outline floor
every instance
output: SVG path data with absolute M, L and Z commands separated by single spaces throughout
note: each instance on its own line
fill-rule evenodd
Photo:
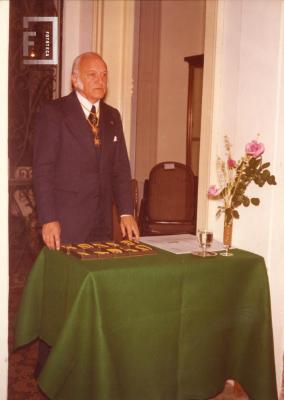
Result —
M 43 400 L 44 398 L 37 385 L 36 381 L 33 376 L 33 372 L 37 355 L 37 341 L 13 353 L 13 337 L 15 316 L 20 300 L 25 281 L 33 263 L 34 259 L 30 254 L 24 254 L 21 258 L 20 267 L 15 259 L 10 261 L 10 285 L 9 308 L 9 351 L 10 349 L 9 363 L 8 400 Z M 242 388 L 236 383 L 232 381 L 226 381 L 223 392 L 210 400 L 249 400 Z M 284 388 L 279 399 L 284 400 Z M 284 383 L 284 374 L 283 381 Z

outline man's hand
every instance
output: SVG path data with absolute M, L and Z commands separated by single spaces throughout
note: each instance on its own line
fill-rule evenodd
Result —
M 128 239 L 130 240 L 135 239 L 133 240 L 139 241 L 139 232 L 137 224 L 133 216 L 131 215 L 124 215 L 126 216 L 121 216 L 120 223 L 121 231 L 124 238 L 127 234 Z
M 49 249 L 58 250 L 60 249 L 60 237 L 61 229 L 60 225 L 58 221 L 54 221 L 42 225 L 42 237 L 44 242 Z

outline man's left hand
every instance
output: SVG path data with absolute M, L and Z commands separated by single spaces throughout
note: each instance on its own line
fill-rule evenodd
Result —
M 140 236 L 139 235 L 139 230 L 136 222 L 133 216 L 131 215 L 124 215 L 126 216 L 121 216 L 120 220 L 120 224 L 121 230 L 123 237 L 127 236 L 129 240 L 132 240 L 139 241 Z

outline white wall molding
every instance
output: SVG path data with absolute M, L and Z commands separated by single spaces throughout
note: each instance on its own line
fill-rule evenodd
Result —
M 62 96 L 69 94 L 71 90 L 71 72 L 73 61 L 78 55 L 84 52 L 92 51 L 93 27 L 93 11 L 94 5 L 93 0 L 67 0 L 64 2 L 63 15 L 63 32 L 62 55 L 62 84 L 61 88 L 62 92 Z
M 138 90 L 134 90 L 134 82 L 137 82 L 138 68 L 138 52 L 134 50 L 138 45 L 138 32 L 137 28 L 139 17 L 139 7 L 136 2 L 126 1 L 124 4 L 124 11 L 123 16 L 124 20 L 123 24 L 124 28 L 123 33 L 123 48 L 122 52 L 123 56 L 122 63 L 121 99 L 121 109 L 123 120 L 125 134 L 128 139 L 128 147 L 130 156 L 132 171 L 134 171 L 135 162 L 136 124 L 137 91 Z
M 138 5 L 135 1 L 113 0 L 97 0 L 94 4 L 94 11 L 93 50 L 99 52 L 105 60 L 108 66 L 109 78 L 108 92 L 105 100 L 111 105 L 119 109 L 122 117 L 126 143 L 130 155 L 131 153 L 131 166 L 134 167 L 135 141 L 135 121 L 136 93 L 134 90 L 134 82 L 136 78 L 137 68 L 135 46 L 137 39 L 137 27 L 139 16 L 137 9 Z
M 135 176 L 138 182 L 139 194 L 143 197 L 143 188 L 145 179 L 149 176 L 149 171 L 157 162 L 158 121 L 159 87 L 160 40 L 161 14 L 161 2 L 146 2 L 141 2 L 139 11 L 140 15 L 139 38 L 137 47 L 137 51 L 139 62 L 139 70 L 137 70 L 136 89 L 138 99 L 136 110 L 136 133 L 135 166 Z
M 201 131 L 199 170 L 198 203 L 197 227 L 202 228 L 208 227 L 209 213 L 209 202 L 206 194 L 212 175 L 214 160 L 212 162 L 212 144 L 214 133 L 214 123 L 213 104 L 216 104 L 216 100 L 217 96 L 215 88 L 216 78 L 215 80 L 216 60 L 217 32 L 219 32 L 217 25 L 218 21 L 220 21 L 220 16 L 218 19 L 218 12 L 221 13 L 220 8 L 220 3 L 218 8 L 218 0 L 214 0 L 206 2 L 205 42 L 204 57 L 203 92 L 202 105 Z M 218 48 L 220 48 L 220 44 L 218 43 Z
M 94 0 L 93 17 L 93 30 L 92 47 L 93 51 L 98 52 L 96 53 L 102 54 L 103 50 L 102 45 L 103 47 L 103 33 L 104 11 L 104 1 L 102 0 Z

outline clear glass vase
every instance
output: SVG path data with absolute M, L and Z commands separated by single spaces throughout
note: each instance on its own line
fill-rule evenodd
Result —
M 223 245 L 225 249 L 225 252 L 220 253 L 220 255 L 225 256 L 231 256 L 234 254 L 230 252 L 229 251 L 232 244 L 232 238 L 233 224 L 233 220 L 231 219 L 230 221 L 226 221 L 226 218 L 224 222 L 223 241 Z

